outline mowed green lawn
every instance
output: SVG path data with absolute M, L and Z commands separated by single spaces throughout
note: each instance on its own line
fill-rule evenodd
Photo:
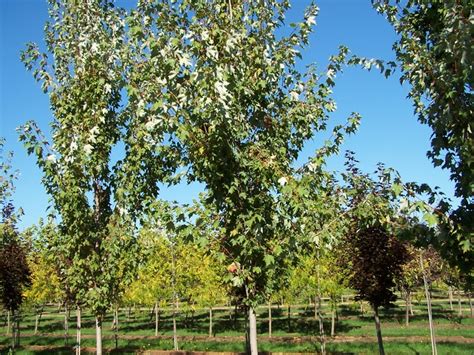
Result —
M 209 315 L 207 310 L 198 309 L 193 313 L 189 310 L 180 312 L 177 321 L 180 350 L 244 352 L 245 317 L 243 313 L 230 308 L 224 309 L 220 308 L 213 311 L 213 336 L 209 337 Z M 287 306 L 283 306 L 272 308 L 272 339 L 268 335 L 268 310 L 265 306 L 259 309 L 258 318 L 259 350 L 271 352 L 316 352 L 320 349 L 318 321 L 314 317 L 313 306 L 292 306 L 289 317 Z M 121 308 L 119 314 L 119 327 L 117 335 L 117 350 L 112 326 L 112 314 L 108 315 L 103 325 L 104 347 L 108 350 L 119 353 L 133 353 L 137 351 L 153 349 L 171 350 L 173 346 L 172 338 L 172 315 L 169 309 L 160 311 L 159 336 L 155 337 L 155 322 L 153 309 L 141 308 L 132 309 Z M 424 303 L 414 301 L 414 312 L 409 327 L 405 326 L 405 311 L 403 303 L 397 303 L 396 307 L 382 312 L 382 331 L 385 342 L 385 349 L 388 354 L 426 354 L 431 353 L 426 307 Z M 47 307 L 42 317 L 37 335 L 33 335 L 35 319 L 33 310 L 24 310 L 21 321 L 21 354 L 38 353 L 69 353 L 75 344 L 75 313 L 71 312 L 69 323 L 69 338 L 65 338 L 64 323 L 64 314 L 55 307 Z M 361 313 L 359 304 L 353 302 L 340 305 L 338 314 L 339 318 L 336 324 L 336 337 L 326 336 L 328 352 L 339 353 L 371 354 L 378 352 L 373 321 L 368 305 L 364 307 L 366 311 Z M 433 307 L 439 354 L 474 354 L 474 318 L 470 317 L 470 310 L 467 300 L 463 300 L 463 316 L 458 316 L 458 306 L 456 302 L 452 312 L 447 300 L 435 299 Z M 88 348 L 95 347 L 95 320 L 85 311 L 82 317 L 82 346 Z M 324 325 L 327 335 L 330 331 L 331 319 L 329 306 L 324 303 L 323 308 L 325 319 Z M 0 341 L 0 346 L 6 350 L 12 340 L 5 335 L 6 327 L 4 327 Z

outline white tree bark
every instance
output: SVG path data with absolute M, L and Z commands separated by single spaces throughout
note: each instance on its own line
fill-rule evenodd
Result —
M 462 303 L 460 290 L 458 288 L 457 292 L 458 298 L 458 314 L 461 318 L 463 314 L 462 307 Z
M 98 355 L 102 355 L 102 321 L 100 317 L 98 316 L 96 316 L 96 354 Z
M 424 267 L 422 254 L 420 252 L 420 264 L 423 277 L 425 293 L 427 304 L 429 322 L 430 332 L 431 343 L 432 351 L 432 355 L 437 355 L 437 350 L 435 334 L 433 319 L 432 315 L 431 300 L 428 284 L 428 282 Z
M 7 324 L 6 335 L 7 337 L 10 333 L 11 327 L 11 311 L 9 308 L 7 311 Z
M 155 307 L 155 336 L 158 336 L 159 328 L 159 309 L 158 302 L 156 302 Z
M 76 355 L 80 355 L 81 353 L 81 311 L 80 306 L 77 306 L 76 313 Z
M 450 306 L 450 310 L 453 311 L 453 295 L 452 288 L 450 285 L 448 289 L 448 294 Z
M 271 339 L 272 335 L 272 315 L 271 302 L 269 302 L 268 305 L 268 310 L 269 324 L 268 322 L 269 336 Z
M 213 310 L 211 306 L 209 309 L 209 337 L 212 337 L 213 335 Z
M 249 320 L 249 336 L 250 354 L 253 355 L 258 355 L 257 340 L 256 314 L 255 311 L 254 307 L 249 307 L 249 312 L 248 316 Z

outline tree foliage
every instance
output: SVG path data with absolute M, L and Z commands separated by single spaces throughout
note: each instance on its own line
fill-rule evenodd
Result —
M 373 0 L 373 5 L 378 12 L 384 14 L 399 36 L 393 47 L 402 73 L 401 80 L 409 82 L 411 86 L 409 96 L 413 101 L 419 121 L 430 126 L 433 133 L 431 137 L 431 149 L 427 154 L 435 165 L 448 169 L 455 184 L 455 193 L 461 200 L 461 206 L 452 212 L 449 221 L 441 221 L 440 239 L 434 241 L 437 245 L 438 249 L 451 264 L 459 267 L 464 274 L 468 276 L 474 265 L 474 137 L 474 124 L 472 118 L 474 114 L 474 105 L 473 82 L 474 82 L 472 37 L 474 32 L 472 23 L 473 7 L 469 0 L 411 0 L 407 1 L 393 0 Z
M 19 234 L 16 228 L 16 224 L 18 217 L 11 200 L 12 195 L 15 189 L 14 182 L 17 177 L 17 172 L 12 169 L 11 160 L 14 155 L 8 151 L 4 157 L 4 146 L 5 140 L 0 137 L 0 169 L 1 173 L 0 178 L 0 207 L 1 211 L 0 232 L 0 300 L 5 308 L 14 312 L 18 310 L 23 301 L 23 293 L 25 289 L 30 283 L 30 270 L 28 266 L 25 249 L 23 244 L 20 239 Z
M 43 182 L 52 199 L 54 209 L 60 217 L 59 230 L 54 247 L 66 260 L 62 264 L 65 279 L 75 300 L 86 303 L 96 315 L 103 315 L 108 307 L 119 297 L 121 280 L 126 274 L 130 259 L 125 254 L 133 251 L 133 228 L 141 210 L 158 192 L 158 184 L 168 171 L 157 152 L 159 141 L 145 145 L 141 139 L 145 126 L 142 115 L 133 109 L 133 99 L 128 100 L 125 82 L 129 79 L 129 63 L 130 48 L 125 46 L 126 34 L 125 13 L 110 1 L 92 0 L 81 2 L 69 0 L 49 0 L 50 21 L 45 26 L 46 49 L 52 56 L 52 60 L 34 44 L 29 44 L 22 54 L 22 59 L 49 97 L 54 118 L 51 124 L 52 145 L 33 121 L 20 128 L 20 137 L 29 153 L 34 154 L 43 173 Z
M 420 121 L 430 126 L 433 131 L 431 143 L 432 149 L 428 154 L 434 164 L 450 170 L 452 179 L 456 182 L 456 195 L 463 198 L 463 203 L 465 207 L 473 203 L 474 187 L 474 125 L 472 119 L 474 112 L 473 81 L 474 83 L 472 40 L 473 31 L 472 26 L 472 3 L 468 0 L 435 0 L 431 1 L 415 0 L 404 2 L 397 0 L 373 0 L 374 6 L 379 12 L 384 14 L 400 36 L 394 46 L 402 73 L 401 80 L 411 83 L 410 94 Z
M 347 235 L 343 242 L 342 251 L 342 256 L 339 262 L 342 265 L 347 265 L 344 269 L 347 276 L 349 285 L 356 290 L 357 294 L 356 299 L 364 300 L 370 303 L 375 309 L 382 306 L 386 307 L 390 306 L 392 302 L 396 300 L 395 289 L 395 278 L 399 276 L 402 272 L 402 266 L 406 258 L 406 247 L 393 235 L 389 234 L 383 226 L 371 226 L 369 227 L 355 228 Z

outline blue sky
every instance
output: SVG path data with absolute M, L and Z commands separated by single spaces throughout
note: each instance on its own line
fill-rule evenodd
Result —
M 400 85 L 397 76 L 387 79 L 376 72 L 369 72 L 356 68 L 348 68 L 337 80 L 334 96 L 337 102 L 338 109 L 331 119 L 331 125 L 341 123 L 353 111 L 362 114 L 362 122 L 358 133 L 346 140 L 342 150 L 349 149 L 355 151 L 363 169 L 372 172 L 379 161 L 398 170 L 405 181 L 417 181 L 439 186 L 449 196 L 453 196 L 453 185 L 447 172 L 433 166 L 426 156 L 431 130 L 426 126 L 419 124 L 413 114 L 411 103 L 406 97 L 409 89 Z M 25 213 L 20 224 L 20 229 L 37 222 L 44 214 L 49 201 L 41 184 L 41 174 L 36 165 L 33 157 L 28 157 L 14 129 L 29 119 L 35 119 L 44 130 L 48 132 L 48 123 L 51 119 L 48 99 L 19 60 L 19 54 L 29 40 L 43 45 L 43 29 L 47 16 L 46 0 L 0 0 L 0 136 L 7 138 L 6 149 L 14 152 L 13 166 L 20 171 L 14 198 L 15 205 L 24 209 Z M 347 45 L 354 54 L 388 60 L 393 59 L 392 44 L 396 38 L 393 30 L 382 17 L 373 10 L 369 0 L 321 0 L 316 2 L 320 8 L 320 13 L 310 46 L 303 54 L 305 63 L 316 62 L 322 71 L 329 56 L 336 53 L 340 44 Z M 201 185 L 180 185 L 163 191 L 163 198 L 189 202 L 201 190 Z M 293 6 L 288 15 L 288 21 L 294 21 L 302 16 L 307 0 L 292 0 Z M 304 160 L 322 143 L 313 141 L 308 143 L 302 155 Z M 329 168 L 342 169 L 343 158 L 342 154 L 329 160 Z M 133 5 L 133 1 L 124 0 L 127 6 Z

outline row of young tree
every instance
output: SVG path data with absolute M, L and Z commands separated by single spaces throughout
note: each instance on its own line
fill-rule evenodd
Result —
M 256 308 L 288 280 L 287 274 L 304 251 L 322 257 L 330 248 L 353 248 L 346 254 L 346 278 L 362 298 L 370 302 L 375 311 L 393 301 L 394 277 L 400 275 L 407 252 L 399 239 L 407 239 L 417 246 L 433 245 L 451 265 L 458 270 L 470 288 L 473 262 L 472 241 L 472 123 L 471 56 L 461 32 L 444 23 L 458 18 L 457 26 L 464 26 L 470 5 L 457 2 L 453 14 L 445 4 L 410 1 L 402 11 L 399 2 L 374 1 L 375 8 L 386 15 L 401 36 L 396 48 L 403 79 L 410 81 L 416 109 L 422 122 L 430 124 L 435 132 L 430 155 L 435 164 L 450 169 L 462 204 L 453 212 L 441 193 L 423 184 L 403 183 L 395 171 L 379 166 L 376 180 L 360 171 L 351 152 L 347 157 L 347 172 L 339 174 L 326 171 L 325 161 L 338 152 L 345 136 L 356 132 L 360 117 L 353 113 L 345 124 L 333 126 L 330 136 L 304 165 L 296 166 L 305 142 L 328 130 L 330 114 L 337 108 L 332 96 L 336 76 L 348 65 L 362 65 L 368 69 L 376 67 L 389 76 L 397 64 L 348 55 L 348 48 L 341 47 L 322 73 L 312 64 L 300 72 L 297 63 L 313 29 L 319 8 L 312 3 L 289 35 L 281 35 L 289 0 L 175 1 L 140 1 L 131 11 L 117 7 L 109 0 L 49 0 L 50 19 L 45 28 L 47 54 L 29 43 L 21 58 L 49 96 L 54 119 L 51 125 L 52 145 L 33 121 L 19 128 L 20 139 L 40 167 L 56 221 L 41 230 L 45 235 L 38 244 L 58 268 L 55 275 L 69 307 L 77 308 L 79 321 L 82 307 L 95 314 L 97 353 L 102 354 L 102 322 L 107 311 L 118 305 L 125 291 L 133 294 L 135 275 L 146 280 L 148 267 L 157 275 L 149 282 L 171 283 L 174 308 L 182 297 L 179 278 L 181 248 L 194 248 L 191 254 L 200 255 L 201 247 L 221 265 L 229 265 L 223 276 L 208 276 L 229 282 L 229 291 L 248 312 L 248 353 L 257 354 Z M 196 204 L 184 206 L 159 201 L 160 185 L 184 182 L 201 182 L 206 190 Z M 10 200 L 13 177 L 6 162 L 2 182 L 2 244 L 18 243 L 14 212 Z M 152 256 L 169 247 L 168 263 L 141 263 L 144 248 Z M 26 256 L 7 260 L 23 260 L 17 270 L 27 276 Z M 18 290 L 29 283 L 29 277 L 14 277 Z M 21 302 L 21 292 L 16 302 L 3 304 L 16 313 Z M 447 43 L 453 47 L 453 57 L 441 54 Z M 1 292 L 8 295 L 12 285 L 2 282 Z M 198 293 L 191 298 L 199 300 L 199 287 L 191 287 Z M 186 267 L 190 281 L 194 272 Z M 362 272 L 378 276 L 367 279 Z M 163 293 L 170 288 L 157 286 Z M 423 97 L 431 99 L 426 107 Z
M 294 247 L 292 253 L 282 256 L 281 263 L 272 276 L 273 289 L 264 293 L 259 304 L 268 302 L 269 333 L 271 337 L 272 304 L 287 304 L 290 318 L 292 304 L 305 303 L 308 299 L 314 303 L 314 316 L 319 322 L 319 329 L 313 330 L 320 336 L 321 350 L 325 353 L 325 331 L 321 303 L 325 297 L 331 305 L 331 336 L 335 335 L 338 305 L 345 294 L 355 292 L 357 300 L 368 302 L 372 306 L 381 353 L 383 348 L 378 312 L 380 307 L 391 307 L 399 290 L 405 301 L 407 326 L 412 312 L 412 297 L 424 286 L 434 350 L 436 345 L 431 307 L 431 290 L 433 282 L 447 290 L 452 309 L 452 292 L 457 289 L 459 301 L 463 290 L 470 299 L 472 290 L 468 275 L 460 273 L 459 268 L 450 266 L 429 244 L 434 232 L 415 218 L 408 219 L 407 209 L 420 205 L 418 200 L 409 203 L 400 187 L 409 188 L 393 181 L 394 172 L 379 166 L 376 178 L 360 172 L 352 153 L 347 153 L 347 170 L 343 175 L 344 184 L 337 183 L 329 173 L 325 192 L 319 191 L 317 196 L 326 201 L 324 205 L 306 206 L 305 213 L 299 221 L 293 221 L 295 240 L 300 244 Z M 159 334 L 161 309 L 172 312 L 174 343 L 178 350 L 176 322 L 177 313 L 194 313 L 196 309 L 207 308 L 209 312 L 209 336 L 213 335 L 213 308 L 224 305 L 242 307 L 244 296 L 237 277 L 241 271 L 241 264 L 235 260 L 229 264 L 215 238 L 220 238 L 211 222 L 213 215 L 200 204 L 184 208 L 157 201 L 150 210 L 156 212 L 143 219 L 137 235 L 121 255 L 121 267 L 109 271 L 117 282 L 113 300 L 106 311 L 114 314 L 113 327 L 117 337 L 119 308 L 149 307 L 153 308 L 155 335 Z M 12 335 L 14 345 L 18 340 L 19 306 L 25 298 L 24 306 L 34 309 L 36 314 L 35 329 L 37 333 L 45 305 L 59 303 L 64 310 L 64 327 L 67 338 L 70 311 L 75 308 L 77 312 L 77 328 L 76 349 L 80 352 L 81 336 L 81 311 L 88 307 L 86 302 L 74 300 L 66 275 L 70 261 L 61 254 L 63 237 L 58 226 L 51 220 L 17 233 L 13 227 L 11 235 L 4 235 L 4 240 L 18 244 L 15 254 L 4 258 L 14 267 L 15 287 L 1 282 L 6 296 L 18 299 L 17 304 L 2 302 L 8 313 L 8 330 L 10 330 L 10 313 L 15 319 Z M 316 221 L 326 220 L 319 228 L 301 228 Z M 128 238 L 126 229 L 116 232 L 120 238 Z M 274 245 L 273 254 L 284 252 L 280 245 Z M 306 199 L 307 189 L 302 192 L 306 202 L 315 203 L 316 198 Z M 8 219 L 4 219 L 4 227 L 8 226 Z

